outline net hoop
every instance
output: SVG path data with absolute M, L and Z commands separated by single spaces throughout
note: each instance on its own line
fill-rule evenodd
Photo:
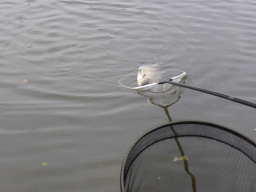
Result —
M 128 75 L 124 77 L 119 80 L 119 84 L 123 87 L 134 90 L 138 91 L 145 90 L 149 90 L 153 87 L 157 86 L 158 84 L 158 82 L 153 83 L 141 86 L 138 86 L 136 81 L 132 83 L 135 85 L 131 86 L 124 85 L 126 84 L 122 82 L 129 78 L 134 78 L 134 74 L 130 74 L 132 75 Z M 180 82 L 182 78 L 186 77 L 187 73 L 184 71 L 177 69 L 171 69 L 167 71 L 170 72 L 178 72 L 181 74 L 170 77 L 168 75 L 168 78 L 164 77 L 165 78 L 167 79 L 161 79 L 163 80 L 167 80 L 172 79 L 172 81 L 176 82 Z M 135 84 L 135 82 L 136 83 L 136 87 Z
M 246 136 L 236 131 L 226 127 L 220 125 L 207 122 L 199 121 L 176 121 L 178 122 L 167 123 L 154 128 L 150 130 L 137 139 L 131 146 L 126 154 L 122 164 L 120 176 L 120 183 L 121 191 L 124 192 L 130 191 L 130 189 L 127 189 L 127 184 L 126 184 L 128 173 L 136 174 L 137 169 L 133 170 L 132 166 L 136 159 L 149 148 L 159 142 L 170 139 L 181 138 L 192 138 L 194 137 L 203 138 L 218 142 L 228 146 L 235 150 L 240 151 L 252 164 L 249 166 L 247 171 L 255 176 L 256 152 L 256 143 L 252 140 Z M 167 133 L 163 132 L 167 126 L 174 126 L 177 133 L 171 133 L 171 131 Z M 179 127 L 184 125 L 193 126 L 189 128 Z M 139 176 L 134 179 L 136 182 L 140 181 Z M 242 181 L 240 187 L 248 187 L 243 185 Z M 189 156 L 188 161 L 192 162 Z M 137 187 L 141 184 L 136 183 Z M 211 133 L 208 132 L 210 127 Z M 228 186 L 233 184 L 227 183 Z M 146 169 L 150 169 L 149 165 Z M 135 185 L 133 180 L 132 185 Z M 243 171 L 240 176 L 244 174 Z M 216 183 L 215 187 L 219 185 Z M 194 128 L 200 128 L 195 130 Z M 150 158 L 150 163 L 152 160 Z M 132 170 L 130 173 L 130 168 Z M 254 181 L 255 177 L 252 180 Z M 139 165 L 136 166 L 139 167 Z M 200 183 L 197 184 L 200 185 Z

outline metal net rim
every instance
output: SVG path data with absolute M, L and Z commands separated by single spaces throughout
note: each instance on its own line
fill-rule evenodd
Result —
M 125 170 L 127 162 L 128 156 L 129 158 L 130 153 L 137 143 L 143 138 L 154 131 L 165 127 L 168 126 L 183 124 L 196 124 L 212 126 L 214 128 L 221 129 L 221 130 L 235 135 L 249 143 L 256 148 L 256 142 L 251 139 L 238 131 L 232 129 L 222 125 L 210 122 L 204 121 L 200 121 L 189 120 L 185 121 L 178 121 L 166 123 L 155 127 L 151 129 L 145 133 L 141 135 L 138 139 L 135 140 L 128 150 L 123 160 L 120 175 L 120 183 L 121 191 L 124 192 L 125 192 L 125 184 L 124 186 L 125 178 Z M 207 137 L 205 138 L 213 139 L 215 138 Z M 193 135 L 196 137 L 198 137 L 198 135 Z M 180 137 L 186 137 L 184 136 L 177 136 Z M 255 162 L 252 158 L 251 160 Z M 223 142 L 226 144 L 229 144 L 227 143 Z M 149 147 L 147 145 L 147 147 L 145 149 Z M 134 159 L 135 160 L 137 157 L 134 158 Z M 131 162 L 130 167 L 132 164 Z
M 146 88 L 150 88 L 150 87 L 158 85 L 158 83 L 153 83 L 141 86 L 131 87 L 127 86 L 122 83 L 122 80 L 126 79 L 127 77 L 134 76 L 134 74 L 129 74 L 131 75 L 128 75 L 124 77 L 119 80 L 119 84 L 123 87 L 134 90 L 141 90 Z M 175 82 L 178 82 L 179 78 L 180 78 L 180 79 L 185 77 L 187 74 L 186 72 L 179 69 L 170 69 L 170 71 L 178 71 L 182 74 L 168 78 L 171 79 Z M 167 80 L 169 79 L 164 79 Z

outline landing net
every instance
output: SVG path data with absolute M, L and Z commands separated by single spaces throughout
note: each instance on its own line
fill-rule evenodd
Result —
M 121 192 L 150 192 L 191 191 L 195 192 L 204 191 L 211 192 L 222 191 L 239 192 L 256 191 L 256 143 L 245 136 L 229 128 L 207 122 L 187 121 L 169 123 L 155 128 L 146 133 L 142 136 L 131 146 L 126 155 L 122 165 L 121 174 Z
M 137 79 L 137 73 L 133 73 L 135 74 L 128 75 L 125 77 L 119 80 L 119 84 L 124 87 L 127 88 L 135 90 L 141 92 L 145 91 L 158 92 L 164 92 L 170 90 L 170 88 L 174 85 L 168 84 L 163 84 L 159 85 L 158 82 L 153 82 L 153 83 L 141 86 L 138 86 Z M 177 69 L 168 69 L 170 70 L 165 70 L 162 72 L 162 76 L 160 81 L 164 81 L 170 79 L 171 79 L 175 82 L 179 83 L 186 77 L 187 73 L 181 70 Z

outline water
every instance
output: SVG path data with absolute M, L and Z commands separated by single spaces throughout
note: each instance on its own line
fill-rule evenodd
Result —
M 128 74 L 137 73 L 139 62 L 154 63 L 159 62 L 172 68 L 184 70 L 188 73 L 189 84 L 256 102 L 256 79 L 255 75 L 256 47 L 256 2 L 235 0 L 227 1 L 174 1 L 168 2 L 151 0 L 146 2 L 134 1 L 67 1 L 48 0 L 44 1 L 34 0 L 21 1 L 15 0 L 0 2 L 0 96 L 1 115 L 0 140 L 1 166 L 0 183 L 1 191 L 55 191 L 119 191 L 119 175 L 122 161 L 130 145 L 143 133 L 155 126 L 168 122 L 168 118 L 162 108 L 149 103 L 147 98 L 119 85 L 118 80 Z M 172 121 L 187 120 L 208 121 L 231 127 L 256 141 L 255 110 L 242 105 L 190 90 L 184 90 L 178 102 L 168 108 Z

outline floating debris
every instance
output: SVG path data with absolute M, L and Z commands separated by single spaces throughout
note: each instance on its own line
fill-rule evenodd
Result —
M 26 79 L 20 79 L 16 81 L 19 81 L 17 82 L 23 83 L 27 83 L 29 81 Z
M 47 164 L 48 163 L 42 162 L 42 165 L 46 166 Z
M 179 158 L 178 157 L 174 157 L 173 161 L 171 162 L 175 162 L 181 160 L 185 160 L 183 161 L 187 160 L 186 161 L 189 159 L 185 156 L 183 156 Z

